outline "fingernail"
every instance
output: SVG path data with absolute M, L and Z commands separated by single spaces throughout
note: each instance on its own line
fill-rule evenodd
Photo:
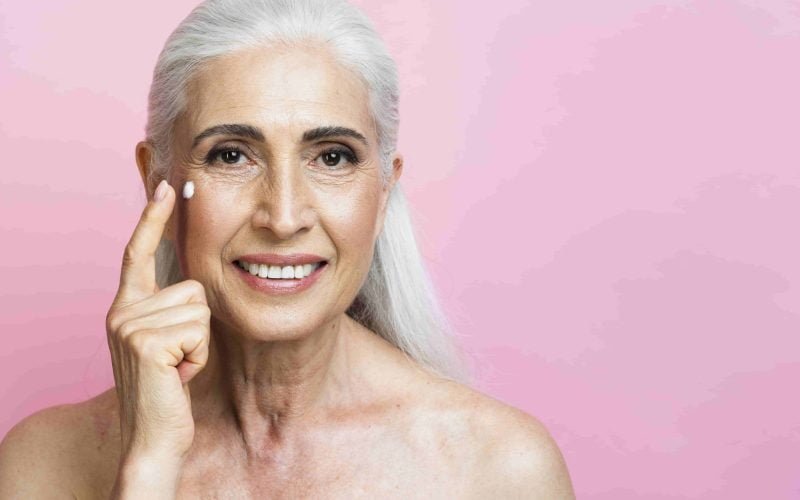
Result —
M 165 179 L 162 179 L 157 188 L 154 194 L 154 200 L 157 202 L 163 200 L 167 192 L 167 183 Z

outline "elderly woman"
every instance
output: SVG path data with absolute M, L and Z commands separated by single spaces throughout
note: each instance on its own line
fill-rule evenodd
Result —
M 398 89 L 395 66 L 367 19 L 353 7 L 337 0 L 209 0 L 195 9 L 169 38 L 156 66 L 151 92 L 146 140 L 137 145 L 136 158 L 149 200 L 124 252 L 118 292 L 106 317 L 116 387 L 86 402 L 44 410 L 16 425 L 0 449 L 0 498 L 502 498 L 573 498 L 562 455 L 544 428 L 532 417 L 464 386 L 457 355 L 447 340 L 414 239 L 398 181 L 404 165 L 396 150 Z

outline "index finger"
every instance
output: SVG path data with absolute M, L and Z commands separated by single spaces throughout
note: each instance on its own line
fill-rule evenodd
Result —
M 125 249 L 122 262 L 119 290 L 115 302 L 129 302 L 138 301 L 152 295 L 158 291 L 155 267 L 155 253 L 163 234 L 167 222 L 173 210 L 175 199 L 174 189 L 163 179 L 157 189 L 153 199 L 146 205 L 140 218 Z M 161 189 L 164 197 L 160 200 L 157 199 Z

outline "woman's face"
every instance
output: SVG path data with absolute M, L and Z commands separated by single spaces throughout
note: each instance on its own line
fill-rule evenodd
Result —
M 188 89 L 186 112 L 176 122 L 173 149 L 177 153 L 169 181 L 179 193 L 167 235 L 174 240 L 183 275 L 203 283 L 215 324 L 255 339 L 294 339 L 316 329 L 343 313 L 354 299 L 368 272 L 389 191 L 403 168 L 398 155 L 393 174 L 386 185 L 381 181 L 377 139 L 368 110 L 368 95 L 365 86 L 321 47 L 287 49 L 250 49 L 217 59 L 205 65 Z M 284 294 L 266 293 L 246 282 L 255 278 L 236 264 L 243 255 L 264 254 L 314 254 L 326 261 L 313 284 L 304 290 Z M 181 196 L 182 186 L 191 179 L 195 186 L 195 195 L 188 201 Z M 246 125 L 242 127 L 208 135 L 209 129 L 223 125 Z M 327 135 L 322 127 L 341 127 L 340 131 Z

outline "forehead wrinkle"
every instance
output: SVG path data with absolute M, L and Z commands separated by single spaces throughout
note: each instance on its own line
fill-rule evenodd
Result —
M 320 60 L 319 54 L 299 53 L 297 57 L 276 59 L 268 54 L 264 59 L 255 52 L 209 61 L 189 82 L 190 89 L 186 117 L 194 135 L 211 126 L 226 123 L 245 123 L 261 128 L 266 136 L 277 137 L 269 130 L 278 127 L 303 127 L 303 131 L 322 126 L 343 126 L 357 130 L 367 137 L 370 144 L 377 144 L 375 124 L 369 109 L 369 92 L 365 85 L 352 70 L 328 58 L 312 71 L 321 78 L 311 79 L 313 83 L 305 84 L 302 62 Z M 282 83 L 275 79 L 275 72 L 288 64 L 295 69 L 293 81 Z M 263 62 L 262 68 L 256 67 Z
M 207 109 L 211 113 L 223 110 L 236 109 L 251 109 L 268 108 L 261 111 L 278 111 L 283 112 L 287 111 L 286 106 L 271 108 L 265 105 L 270 103 L 259 103 L 259 105 L 249 103 L 247 104 L 226 104 L 218 105 L 213 107 L 198 105 L 191 108 L 202 108 L 201 113 Z M 348 107 L 322 100 L 300 99 L 276 99 L 273 101 L 281 104 L 288 103 L 311 104 L 317 105 L 328 108 L 332 107 L 338 110 L 347 110 Z M 299 111 L 298 107 L 287 107 L 289 111 Z
M 304 68 L 303 71 L 311 74 L 297 75 L 275 74 L 274 63 L 263 63 L 260 74 L 258 69 L 252 70 L 239 69 L 236 65 L 224 72 L 222 77 L 211 77 L 206 74 L 196 75 L 190 83 L 191 94 L 201 97 L 211 94 L 217 99 L 240 99 L 243 94 L 258 98 L 274 98 L 281 101 L 294 100 L 291 95 L 303 95 L 303 100 L 316 101 L 315 97 L 320 95 L 331 96 L 338 99 L 344 97 L 362 101 L 366 99 L 368 92 L 364 82 L 348 68 L 335 64 L 327 68 Z M 291 82 L 290 86 L 285 84 Z
M 214 126 L 233 123 L 247 125 L 260 129 L 266 138 L 277 136 L 276 129 L 289 129 L 300 130 L 296 133 L 298 142 L 305 142 L 302 138 L 306 132 L 316 128 L 333 127 L 341 127 L 348 128 L 360 133 L 364 136 L 368 145 L 373 144 L 371 121 L 368 117 L 355 117 L 355 121 L 343 118 L 344 113 L 308 113 L 304 110 L 296 107 L 290 107 L 277 113 L 272 113 L 266 110 L 258 113 L 227 113 L 223 111 L 251 108 L 251 105 L 225 106 L 216 107 L 206 112 L 202 111 L 193 117 L 190 133 L 193 138 L 202 131 Z
M 329 100 L 296 98 L 292 99 L 281 98 L 269 99 L 256 103 L 219 103 L 220 99 L 204 99 L 216 104 L 204 105 L 202 100 L 192 99 L 186 109 L 191 111 L 194 123 L 205 115 L 232 110 L 239 110 L 250 109 L 254 111 L 253 115 L 263 116 L 267 114 L 281 114 L 285 116 L 295 116 L 302 113 L 306 115 L 309 108 L 316 111 L 322 108 L 336 115 L 335 120 L 339 120 L 341 115 L 352 115 L 360 120 L 369 116 L 368 110 L 363 107 L 355 114 L 351 113 L 352 106 L 347 106 L 339 102 L 333 102 Z M 229 121 L 247 121 L 243 118 L 224 118 Z

